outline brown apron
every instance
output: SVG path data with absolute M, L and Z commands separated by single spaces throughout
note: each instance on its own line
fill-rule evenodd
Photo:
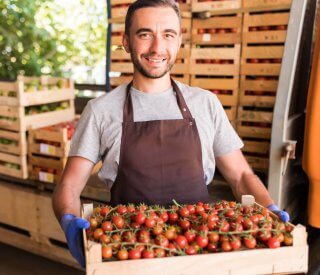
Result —
M 180 203 L 195 203 L 199 201 L 209 202 L 209 194 L 205 183 L 200 140 L 195 121 L 192 117 L 180 90 L 173 80 L 170 81 L 177 96 L 177 102 L 184 119 L 163 120 L 135 122 L 134 123 L 132 101 L 130 93 L 131 82 L 127 87 L 127 94 L 123 114 L 123 122 L 119 164 L 117 177 L 111 189 L 111 205 L 133 203 L 140 203 L 165 205 L 172 204 L 173 198 Z

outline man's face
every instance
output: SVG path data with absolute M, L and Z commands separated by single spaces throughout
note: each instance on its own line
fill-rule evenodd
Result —
M 181 44 L 181 31 L 179 19 L 177 15 L 173 9 L 169 7 L 150 7 L 138 9 L 134 14 L 132 20 L 132 24 L 130 27 L 130 37 L 124 36 L 123 40 L 123 44 L 127 52 L 131 53 L 131 58 L 135 68 L 142 75 L 149 78 L 160 78 L 168 73 L 174 64 Z

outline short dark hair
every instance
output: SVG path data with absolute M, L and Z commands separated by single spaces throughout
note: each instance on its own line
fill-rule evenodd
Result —
M 130 5 L 127 12 L 125 20 L 125 34 L 129 36 L 129 30 L 132 22 L 132 18 L 134 14 L 135 11 L 142 8 L 153 7 L 170 7 L 175 11 L 180 21 L 181 19 L 181 15 L 180 10 L 175 1 L 173 0 L 137 0 Z

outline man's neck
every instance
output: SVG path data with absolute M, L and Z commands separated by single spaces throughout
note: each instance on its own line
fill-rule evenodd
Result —
M 133 87 L 142 92 L 149 93 L 157 93 L 162 92 L 168 90 L 171 86 L 170 74 L 169 73 L 162 77 L 156 79 L 148 78 L 140 74 L 135 73 L 133 77 Z

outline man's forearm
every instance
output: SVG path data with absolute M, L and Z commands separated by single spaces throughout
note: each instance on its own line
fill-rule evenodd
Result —
M 268 192 L 268 191 L 264 185 L 258 177 L 258 176 L 252 173 L 244 173 L 241 178 L 239 182 L 237 182 L 236 187 L 234 190 L 235 195 L 238 200 L 241 201 L 241 196 L 244 195 L 253 195 L 255 198 L 256 202 L 266 207 L 274 203 Z
M 74 189 L 70 188 L 71 187 L 63 183 L 58 184 L 54 192 L 52 201 L 53 203 L 53 208 L 56 216 L 59 221 L 60 221 L 63 214 L 72 214 L 76 216 L 80 216 L 80 194 L 76 194 Z

